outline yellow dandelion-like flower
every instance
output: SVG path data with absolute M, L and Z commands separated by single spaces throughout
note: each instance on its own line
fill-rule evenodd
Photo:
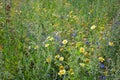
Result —
M 67 40 L 63 40 L 62 43 L 63 44 L 67 44 L 69 42 Z
M 109 46 L 114 46 L 114 43 L 113 42 L 109 42 Z
M 72 76 L 74 73 L 73 69 L 70 69 L 69 72 Z
M 102 62 L 106 60 L 102 57 L 100 57 L 98 58 L 100 62 Z
M 64 57 L 60 57 L 59 60 L 59 61 L 63 61 L 64 59 Z
M 51 62 L 51 58 L 49 57 L 50 58 L 46 58 L 46 62 L 50 63 Z
M 89 63 L 90 61 L 90 59 L 85 59 L 85 63 Z
M 66 70 L 64 68 L 62 71 L 61 69 L 58 73 L 59 76 L 60 74 L 60 76 L 65 74 L 66 72 Z
M 85 64 L 84 63 L 80 63 L 81 68 L 82 67 L 85 67 Z
M 85 50 L 82 46 L 80 49 L 81 54 L 82 53 L 86 52 L 85 51 Z
M 61 65 L 59 68 L 61 70 L 65 69 L 63 68 L 65 67 Z
M 48 40 L 53 41 L 55 39 L 52 37 Z
M 54 56 L 56 57 L 54 58 L 59 58 L 61 56 L 58 54 Z
M 92 30 L 96 28 L 96 26 L 94 25 L 92 26 L 91 27 Z
M 48 47 L 49 45 L 50 44 L 45 44 L 45 47 Z

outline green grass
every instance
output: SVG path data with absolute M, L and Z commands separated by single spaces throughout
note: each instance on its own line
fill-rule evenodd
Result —
M 119 4 L 120 4 L 119 0 L 10 0 L 0 0 L 0 79 L 3 80 L 99 80 L 105 80 L 104 77 L 108 80 L 116 80 L 120 79 L 119 75 L 120 67 L 119 69 L 120 63 L 119 65 L 120 58 L 119 51 L 120 53 L 119 46 L 119 32 L 120 28 L 119 19 L 120 15 L 116 16 L 118 12 L 117 12 L 120 7 Z M 65 44 L 61 43 L 65 40 L 69 41 Z M 95 30 L 90 28 L 95 24 Z M 60 56 L 64 58 L 64 60 L 60 60 Z M 45 47 L 46 44 L 49 44 L 49 46 Z M 60 66 L 64 66 L 61 70 Z M 84 49 L 83 52 L 79 49 Z M 113 45 L 108 44 L 111 42 Z M 103 61 L 99 58 L 102 57 Z M 101 78 L 102 75 L 102 79 Z

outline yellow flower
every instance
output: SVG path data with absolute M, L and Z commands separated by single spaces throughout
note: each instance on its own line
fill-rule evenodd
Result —
M 66 70 L 64 68 L 62 71 L 61 69 L 58 73 L 59 76 L 60 74 L 60 76 L 65 74 L 66 72 Z
M 47 40 L 53 41 L 54 39 L 54 38 L 49 36 L 48 35 Z
M 102 57 L 100 57 L 98 58 L 100 62 L 102 62 L 106 60 Z
M 96 26 L 94 25 L 92 26 L 91 27 L 92 30 L 96 28 Z
M 51 61 L 50 57 L 48 58 L 46 58 L 46 62 L 50 63 Z
M 64 57 L 60 57 L 59 60 L 59 61 L 63 61 L 64 59 Z
M 73 69 L 70 69 L 69 72 L 72 76 L 74 73 Z
M 59 58 L 61 56 L 58 54 L 54 56 L 56 57 L 54 58 Z
M 110 47 L 111 46 L 114 46 L 114 43 L 113 42 L 109 42 Z
M 52 37 L 48 40 L 53 41 L 55 39 Z
M 82 53 L 86 52 L 85 51 L 85 50 L 82 46 L 80 49 L 81 54 Z
M 63 40 L 62 43 L 63 44 L 67 44 L 69 42 L 67 40 Z
M 85 62 L 88 63 L 90 62 L 90 59 L 85 59 Z
M 49 45 L 50 44 L 45 44 L 45 47 L 48 47 Z
M 63 68 L 65 67 L 61 65 L 59 68 L 61 70 L 65 69 Z
M 84 63 L 80 63 L 81 68 L 82 67 L 85 67 L 85 64 Z
M 91 55 L 87 52 L 82 53 L 85 54 L 83 55 L 87 57 Z

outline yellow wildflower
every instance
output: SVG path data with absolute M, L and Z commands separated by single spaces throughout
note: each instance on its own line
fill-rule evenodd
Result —
M 109 42 L 109 46 L 114 46 L 114 43 L 113 42 Z
M 73 69 L 70 69 L 69 72 L 72 76 L 74 73 Z
M 66 72 L 66 70 L 64 68 L 62 71 L 61 69 L 58 73 L 59 76 L 60 74 L 60 76 L 65 74 Z
M 82 46 L 80 49 L 80 52 L 84 53 L 85 51 L 85 50 Z
M 50 58 L 46 58 L 46 62 L 50 63 L 51 62 L 51 58 L 49 57 Z
M 102 62 L 106 60 L 102 57 L 100 57 L 98 58 L 100 62 Z
M 84 63 L 80 63 L 81 68 L 82 67 L 85 67 L 85 64 Z
M 96 28 L 96 26 L 94 25 L 92 26 L 91 27 L 92 30 Z
M 62 43 L 63 44 L 67 44 L 69 42 L 67 40 L 63 40 Z
M 59 61 L 63 61 L 64 59 L 64 57 L 60 57 L 59 60 Z
M 85 59 L 85 62 L 88 63 L 90 62 L 90 59 Z
M 50 44 L 45 44 L 45 47 L 48 47 L 49 45 Z
M 58 54 L 54 56 L 56 57 L 54 58 L 59 58 L 61 56 Z
M 63 68 L 65 67 L 61 65 L 59 68 L 61 70 L 65 69 Z
M 52 37 L 48 40 L 53 41 L 55 39 Z

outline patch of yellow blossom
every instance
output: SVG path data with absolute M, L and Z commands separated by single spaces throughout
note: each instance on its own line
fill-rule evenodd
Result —
M 58 73 L 59 76 L 60 74 L 60 76 L 65 74 L 66 72 L 66 70 L 64 68 L 62 71 L 61 69 Z
M 81 68 L 82 67 L 85 67 L 85 64 L 84 63 L 80 63 Z
M 67 40 L 63 40 L 62 43 L 63 45 L 64 43 L 64 45 L 68 43 L 68 41 Z
M 60 57 L 60 55 L 58 54 L 56 55 L 55 56 L 56 59 Z
M 60 57 L 59 60 L 59 61 L 63 61 L 64 59 L 64 57 Z
M 92 27 L 91 25 L 91 30 L 95 29 L 96 27 L 94 24 Z
M 45 44 L 45 47 L 48 47 L 49 45 L 50 44 Z
M 74 73 L 73 69 L 70 69 L 69 72 L 72 76 Z
M 102 57 L 100 57 L 98 58 L 100 62 L 104 62 L 106 60 Z
M 85 50 L 82 46 L 80 49 L 81 54 L 82 53 L 86 52 L 85 51 Z
M 114 46 L 114 43 L 113 42 L 109 42 L 109 46 Z

